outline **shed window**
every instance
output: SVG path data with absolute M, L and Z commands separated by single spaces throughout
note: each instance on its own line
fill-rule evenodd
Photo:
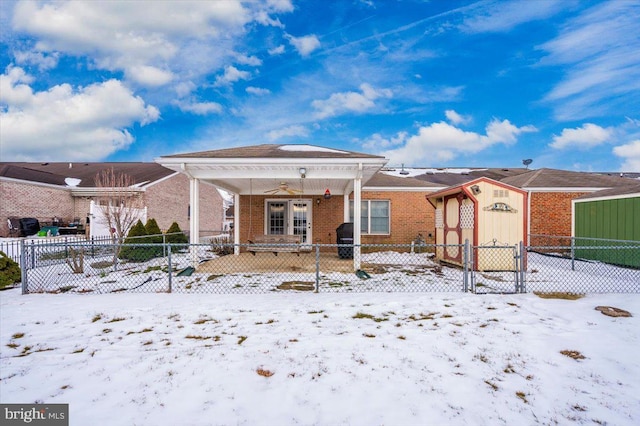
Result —
M 378 235 L 390 233 L 390 202 L 387 200 L 363 200 L 361 203 L 361 234 L 367 234 Z M 354 215 L 353 201 L 350 201 L 350 220 L 353 221 Z

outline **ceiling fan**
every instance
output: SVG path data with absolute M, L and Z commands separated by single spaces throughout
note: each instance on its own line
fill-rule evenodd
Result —
M 278 186 L 279 187 L 274 188 L 270 190 L 264 191 L 264 193 L 273 194 L 275 194 L 282 191 L 282 192 L 286 192 L 290 195 L 294 195 L 302 193 L 304 191 L 296 189 L 290 188 L 289 189 L 289 185 L 285 182 L 280 182 Z

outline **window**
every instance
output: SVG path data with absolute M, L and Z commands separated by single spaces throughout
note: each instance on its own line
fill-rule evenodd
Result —
M 363 200 L 361 203 L 361 234 L 390 234 L 390 202 L 387 200 Z M 350 201 L 350 220 L 353 221 L 354 215 L 354 210 L 353 201 Z

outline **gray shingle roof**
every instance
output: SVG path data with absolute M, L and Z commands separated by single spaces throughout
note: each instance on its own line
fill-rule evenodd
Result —
M 263 144 L 258 145 L 207 151 L 187 153 L 164 156 L 162 158 L 377 158 L 382 159 L 385 157 L 355 152 L 310 145 L 297 145 L 293 144 L 289 145 L 279 144 Z
M 399 177 L 386 174 L 387 173 L 379 172 L 366 182 L 365 187 L 422 187 L 429 188 L 437 187 L 439 188 L 444 186 L 438 183 L 430 182 L 425 181 L 425 180 L 408 177 Z
M 608 188 L 622 186 L 635 183 L 635 180 L 623 177 L 608 176 L 596 173 L 578 172 L 554 169 L 543 168 L 525 173 L 501 179 L 502 182 L 521 188 Z
M 640 182 L 637 183 L 598 191 L 575 198 L 579 200 L 586 199 L 605 197 L 612 197 L 624 195 L 629 195 L 636 194 L 640 197 Z
M 130 162 L 79 163 L 58 162 L 44 163 L 13 162 L 11 163 L 0 163 L 0 177 L 4 177 L 34 182 L 66 186 L 65 179 L 69 177 L 82 180 L 77 187 L 94 187 L 96 174 L 104 170 L 113 168 L 116 173 L 124 173 L 130 176 L 138 184 L 154 182 L 175 172 L 156 163 Z
M 415 176 L 416 179 L 423 180 L 433 183 L 439 184 L 443 186 L 454 186 L 462 184 L 481 177 L 486 177 L 495 180 L 500 180 L 506 177 L 518 175 L 527 172 L 527 169 L 519 168 L 514 168 L 510 169 L 504 168 L 491 168 L 487 169 L 473 169 L 467 172 L 462 173 L 450 172 L 431 172 Z

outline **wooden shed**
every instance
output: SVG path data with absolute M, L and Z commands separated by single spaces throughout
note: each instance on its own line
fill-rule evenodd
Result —
M 637 250 L 637 246 L 640 241 L 640 183 L 636 184 L 600 191 L 577 198 L 572 201 L 572 236 L 576 237 L 575 244 L 576 248 L 575 255 L 580 258 L 600 261 L 613 264 L 634 267 L 640 267 L 640 256 Z M 606 247 L 611 245 L 622 246 L 615 250 L 598 249 L 598 246 Z M 635 242 L 629 249 L 624 248 L 625 244 Z
M 527 245 L 527 192 L 515 187 L 484 177 L 455 186 L 450 187 L 428 195 L 427 200 L 435 207 L 436 244 L 449 246 L 436 248 L 436 258 L 441 261 L 462 266 L 463 258 L 463 248 L 455 245 L 464 243 L 468 239 L 470 244 L 478 249 L 473 250 L 473 259 L 474 269 L 482 271 L 498 271 L 515 270 L 514 250 L 504 246 L 514 246 L 522 242 Z

